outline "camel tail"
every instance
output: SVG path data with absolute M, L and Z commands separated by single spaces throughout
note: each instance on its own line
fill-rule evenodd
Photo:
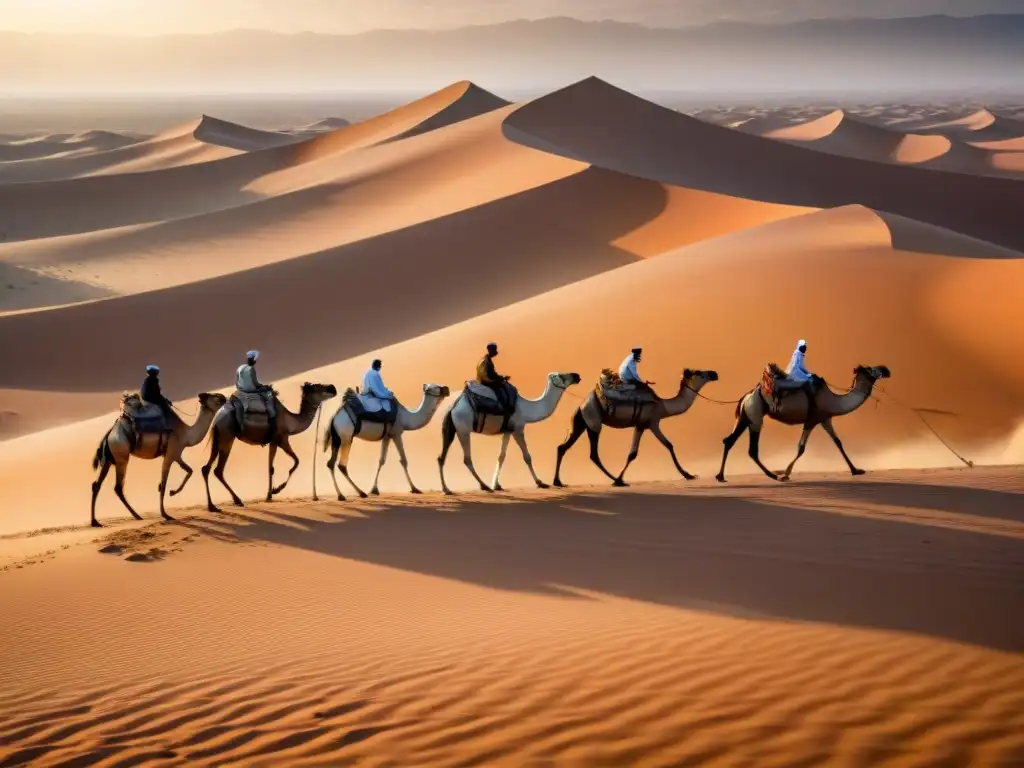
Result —
M 92 467 L 94 471 L 98 469 L 105 457 L 109 457 L 108 437 L 106 434 L 100 442 L 98 446 L 92 461 Z
M 341 441 L 340 436 L 334 428 L 333 419 L 331 419 L 324 433 L 322 444 L 322 451 L 326 451 L 332 444 L 336 447 L 340 446 Z
M 442 425 L 442 432 L 443 444 L 450 444 L 454 439 L 456 434 L 456 430 L 452 416 L 452 409 L 449 409 L 446 413 Z

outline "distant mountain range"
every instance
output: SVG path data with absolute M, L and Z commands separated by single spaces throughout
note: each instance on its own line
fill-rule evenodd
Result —
M 458 79 L 471 79 L 492 90 L 554 87 L 594 74 L 636 91 L 673 90 L 697 92 L 870 91 L 955 91 L 1021 89 L 1024 69 L 1024 13 L 965 17 L 933 16 L 891 19 L 816 20 L 770 25 L 721 21 L 697 28 L 654 28 L 631 23 L 554 18 L 443 30 L 380 30 L 355 35 L 287 34 L 243 30 L 207 35 L 174 35 L 145 37 L 34 35 L 0 32 L 0 92 L 143 91 L 321 91 L 428 90 Z

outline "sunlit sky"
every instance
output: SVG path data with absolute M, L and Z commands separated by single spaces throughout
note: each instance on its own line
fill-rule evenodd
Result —
M 243 28 L 290 32 L 355 33 L 378 28 L 437 28 L 491 23 L 514 19 L 564 15 L 584 19 L 610 19 L 673 26 L 725 18 L 769 20 L 781 11 L 785 16 L 844 15 L 917 15 L 927 13 L 980 13 L 1000 11 L 1024 0 L 0 0 L 0 29 L 27 32 L 134 34 L 207 33 Z

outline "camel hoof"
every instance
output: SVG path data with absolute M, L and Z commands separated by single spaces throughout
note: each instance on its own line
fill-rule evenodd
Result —
M 494 485 L 493 490 L 495 492 L 504 492 L 505 489 L 499 484 Z
M 542 482 L 538 482 L 536 486 L 540 489 L 550 489 L 550 486 L 547 484 Z
M 613 487 L 629 487 L 627 483 L 624 481 L 620 479 L 616 479 L 613 483 Z
M 417 495 L 421 495 L 423 492 L 419 489 L 415 487 L 411 488 L 410 493 Z
M 852 475 L 857 476 L 863 475 L 866 474 L 866 471 L 862 469 L 856 469 L 852 470 Z
M 564 488 L 569 487 L 564 484 L 558 479 L 555 479 L 553 482 L 554 487 L 559 488 Z
M 360 491 L 359 493 L 359 497 L 363 499 L 367 498 L 368 496 L 368 494 L 364 492 Z
M 790 475 L 781 474 L 773 477 L 774 479 L 780 482 L 790 482 Z
M 496 491 L 495 490 L 485 485 L 481 484 L 481 490 L 488 493 L 493 493 Z
M 454 492 L 448 489 L 444 489 L 443 491 L 444 495 L 449 496 L 455 496 Z
M 175 521 L 175 518 L 174 518 L 168 514 L 164 513 L 163 512 L 162 516 L 164 520 L 169 521 Z
M 720 473 L 716 475 L 716 480 L 721 483 L 726 483 L 727 481 L 725 477 L 724 473 Z
M 208 512 L 213 513 L 222 513 L 221 509 L 217 507 L 212 505 L 208 505 Z
M 105 527 L 97 521 L 92 519 L 91 523 L 91 527 L 96 528 L 100 528 Z
M 337 497 L 337 499 L 339 502 L 343 502 L 347 499 L 343 495 L 339 493 Z
M 379 489 L 375 487 L 370 492 L 371 495 L 378 496 L 380 495 Z
M 243 502 L 239 499 L 235 499 L 234 501 L 233 499 L 233 504 L 237 507 L 243 507 L 245 506 Z
M 689 474 L 684 474 L 684 478 L 688 481 L 692 481 L 698 479 L 698 476 Z

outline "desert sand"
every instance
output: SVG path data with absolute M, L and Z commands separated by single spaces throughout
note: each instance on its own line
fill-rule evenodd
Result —
M 147 137 L 109 132 L 5 136 L 0 150 L 0 574 L 5 635 L 0 651 L 0 764 L 364 765 L 1017 764 L 1024 760 L 1024 567 L 1024 364 L 1015 352 L 1024 333 L 1022 123 L 1001 111 L 912 105 L 674 112 L 593 78 L 517 104 L 464 81 L 364 121 L 335 116 L 264 131 L 206 115 Z M 411 408 L 431 381 L 453 390 L 426 428 L 405 434 L 412 478 L 427 494 L 411 497 L 395 451 L 381 475 L 380 499 L 336 501 L 321 440 L 339 399 L 327 402 L 320 420 L 292 441 L 301 463 L 282 495 L 265 504 L 266 450 L 240 445 L 225 472 L 247 505 L 238 510 L 215 480 L 210 487 L 224 514 L 207 513 L 201 468 L 210 453 L 205 441 L 185 452 L 195 473 L 163 523 L 157 515 L 158 462 L 132 460 L 125 492 L 145 521 L 130 521 L 108 479 L 97 504 L 104 531 L 87 528 L 92 459 L 125 390 L 139 386 L 146 363 L 161 365 L 164 390 L 191 422 L 200 391 L 232 392 L 234 371 L 250 347 L 262 350 L 259 372 L 294 410 L 303 381 L 357 386 L 372 357 L 383 358 L 385 383 Z M 580 441 L 561 468 L 568 490 L 536 490 L 514 443 L 502 473 L 503 495 L 478 492 L 455 445 L 445 474 L 457 497 L 441 496 L 437 465 L 442 419 L 490 340 L 501 345 L 497 364 L 529 398 L 539 397 L 550 371 L 580 373 L 550 418 L 526 429 L 539 476 L 551 482 L 556 448 L 600 372 L 642 344 L 642 372 L 664 396 L 676 393 L 684 367 L 719 372 L 687 413 L 664 422 L 681 464 L 702 479 L 683 483 L 666 450 L 648 434 L 626 479 L 635 487 L 610 490 Z M 738 398 L 753 387 L 768 360 L 786 364 L 797 338 L 809 339 L 808 366 L 841 392 L 857 365 L 887 365 L 893 374 L 858 411 L 834 420 L 847 452 L 870 474 L 852 479 L 828 437 L 817 431 L 788 486 L 755 474 L 743 441 L 730 457 L 728 486 L 713 481 Z M 771 468 L 789 463 L 800 431 L 768 422 L 760 450 Z M 379 445 L 356 441 L 348 469 L 366 489 L 378 464 Z M 630 431 L 604 429 L 599 450 L 616 473 L 629 450 Z M 473 436 L 474 466 L 490 482 L 499 440 Z

